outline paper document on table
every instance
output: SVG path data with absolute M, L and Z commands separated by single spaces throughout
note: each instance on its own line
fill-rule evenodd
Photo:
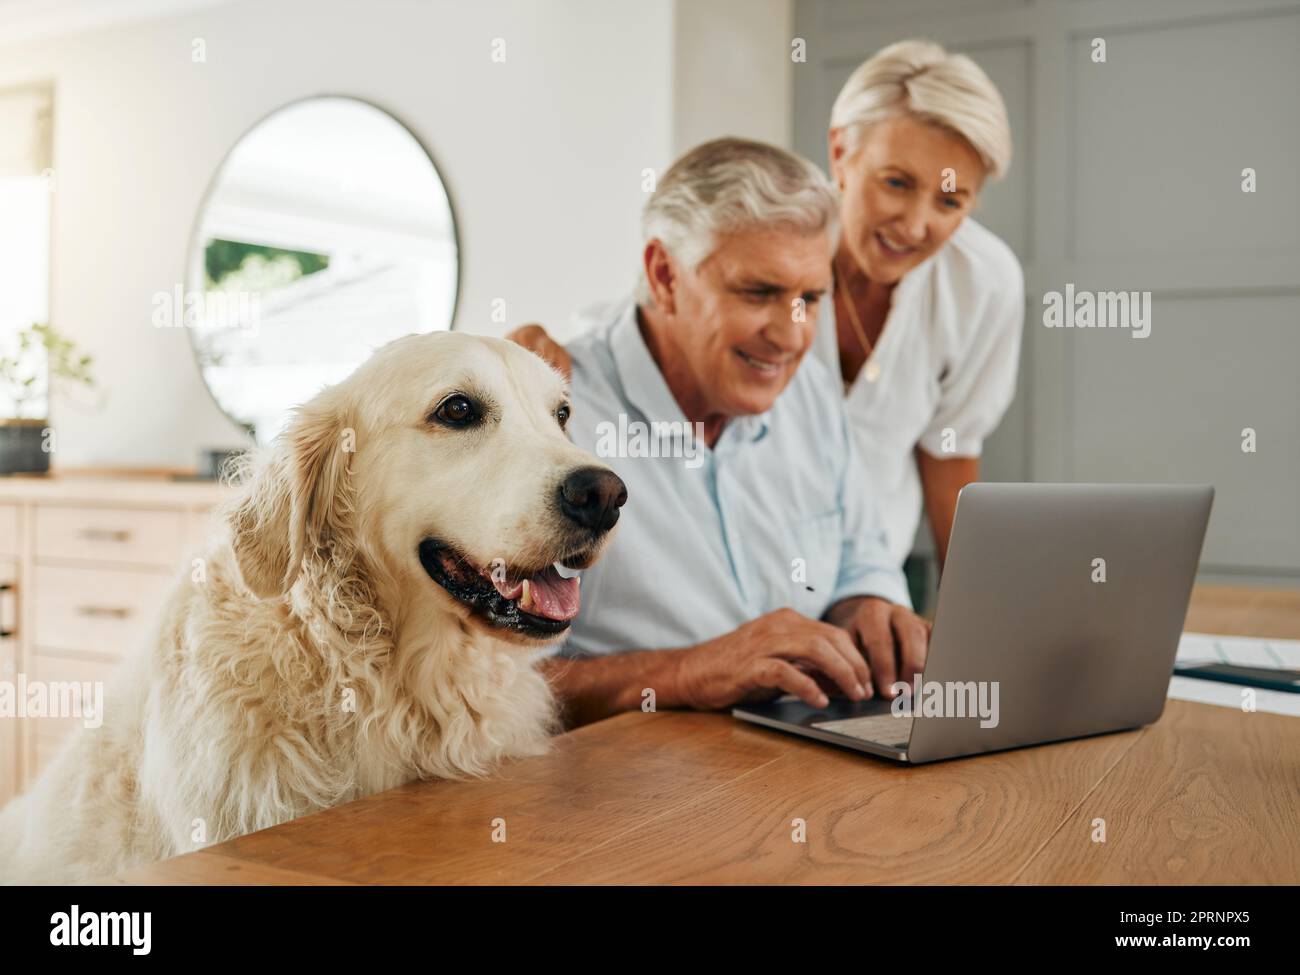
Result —
M 1254 667 L 1300 669 L 1300 641 L 1239 636 L 1228 636 L 1194 633 L 1183 633 L 1178 647 L 1177 662 L 1183 666 L 1197 662 L 1218 662 Z M 1244 691 L 1252 691 L 1255 710 L 1300 717 L 1300 694 L 1248 687 L 1218 681 L 1174 675 L 1170 683 L 1168 696 L 1172 698 L 1241 709 Z
M 1193 633 L 1183 633 L 1178 647 L 1177 660 L 1181 664 L 1197 661 L 1228 663 L 1243 666 L 1300 670 L 1300 641 L 1236 636 L 1227 636 Z

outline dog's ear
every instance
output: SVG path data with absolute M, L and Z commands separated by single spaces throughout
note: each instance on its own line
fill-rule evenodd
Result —
M 347 479 L 350 458 L 355 449 L 355 433 L 340 413 L 323 402 L 315 401 L 299 410 L 287 430 L 278 437 L 268 461 L 257 471 L 243 495 L 229 513 L 233 551 L 245 582 L 258 596 L 271 597 L 289 592 L 300 571 L 303 559 L 347 530 L 345 518 L 352 508 Z

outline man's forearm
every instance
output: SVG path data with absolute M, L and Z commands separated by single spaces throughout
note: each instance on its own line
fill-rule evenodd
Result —
M 684 649 L 634 651 L 602 656 L 569 658 L 553 657 L 543 660 L 538 666 L 560 701 L 566 728 L 573 728 L 641 707 L 645 690 L 653 690 L 656 708 L 675 708 L 689 706 L 680 693 L 678 677 L 679 665 Z

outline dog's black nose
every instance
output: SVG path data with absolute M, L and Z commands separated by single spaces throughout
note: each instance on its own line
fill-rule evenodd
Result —
M 586 467 L 573 470 L 559 487 L 559 505 L 565 516 L 576 523 L 594 531 L 603 532 L 610 530 L 618 521 L 620 508 L 627 501 L 627 492 L 624 482 L 610 470 L 597 467 Z

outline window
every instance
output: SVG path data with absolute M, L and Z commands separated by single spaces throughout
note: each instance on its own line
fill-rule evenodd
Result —
M 0 296 L 0 355 L 18 355 L 18 332 L 32 325 L 49 321 L 51 206 L 55 183 L 52 162 L 51 128 L 52 92 L 47 88 L 0 89 Z M 48 414 L 47 381 L 38 349 L 22 359 L 20 374 L 37 376 L 30 395 L 18 402 L 0 384 L 0 418 L 16 416 L 42 418 Z

